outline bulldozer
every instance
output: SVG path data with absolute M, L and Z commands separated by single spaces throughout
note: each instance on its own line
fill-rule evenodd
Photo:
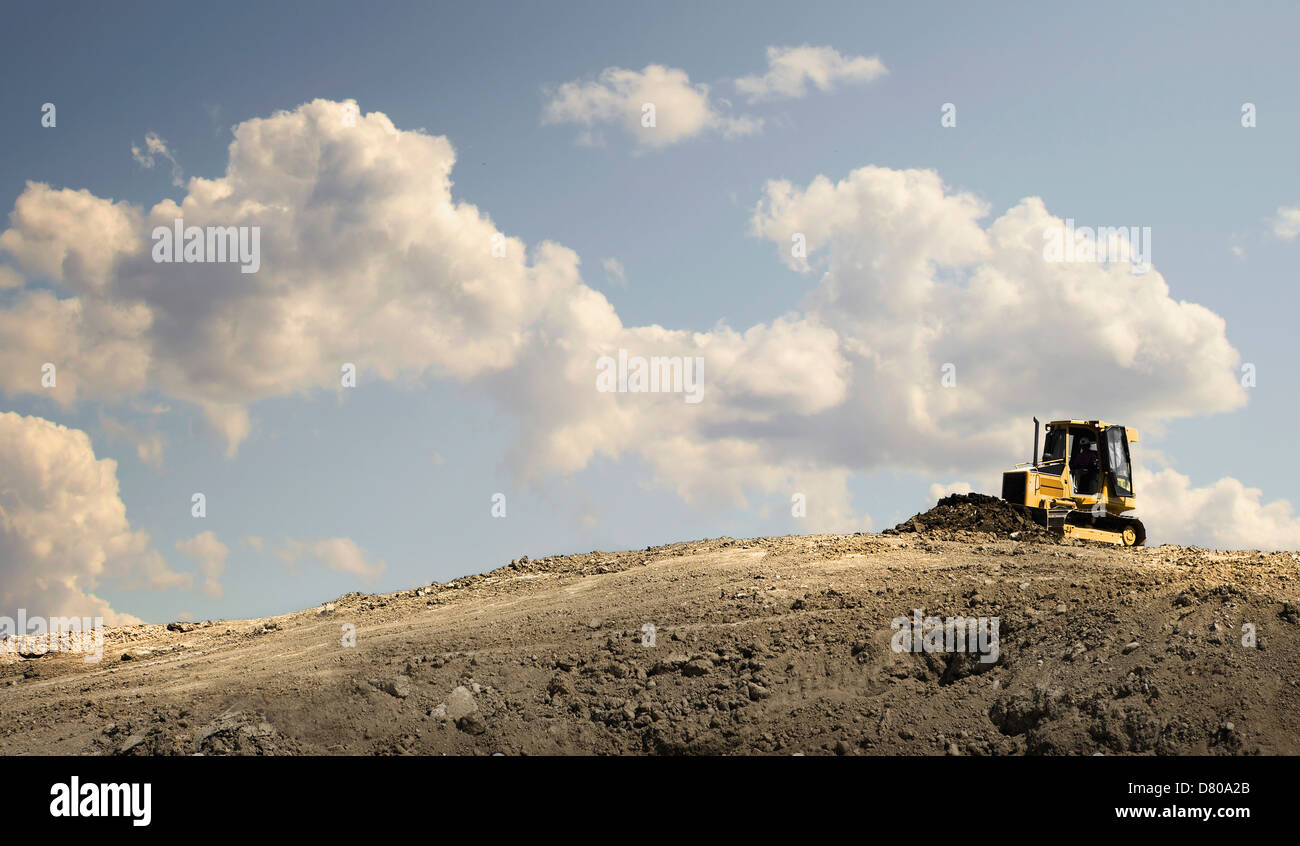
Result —
M 1032 460 L 1002 474 L 1002 499 L 1018 507 L 1051 532 L 1069 537 L 1124 546 L 1142 546 L 1147 533 L 1140 520 L 1123 514 L 1136 508 L 1129 445 L 1139 441 L 1137 429 L 1093 420 L 1058 420 L 1047 423 L 1041 456 L 1039 452 L 1039 421 L 1035 416 Z

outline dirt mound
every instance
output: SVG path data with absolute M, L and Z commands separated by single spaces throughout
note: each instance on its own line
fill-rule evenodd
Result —
M 706 540 L 637 550 L 518 560 L 490 573 L 379 595 L 353 593 L 317 607 L 270 619 L 114 627 L 105 631 L 103 662 L 58 652 L 0 663 L 0 754 L 122 755 L 536 754 L 1161 754 L 1300 754 L 1300 554 L 1022 542 L 995 533 L 1017 526 L 990 497 L 952 496 L 918 518 L 925 532 Z M 912 650 L 896 642 L 900 623 L 917 617 L 997 620 L 996 657 L 985 646 Z
M 1014 533 L 1019 537 L 1033 537 L 1037 539 L 1049 539 L 1050 535 L 1021 509 L 996 497 L 975 493 L 952 494 L 939 500 L 935 507 L 925 512 L 917 514 L 890 530 L 885 530 L 885 534 L 906 533 L 947 534 L 958 532 L 978 532 L 1006 537 Z

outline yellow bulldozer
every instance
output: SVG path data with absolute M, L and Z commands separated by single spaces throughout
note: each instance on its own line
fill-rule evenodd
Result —
M 1003 473 L 1001 498 L 1023 509 L 1037 522 L 1053 532 L 1070 537 L 1125 546 L 1141 546 L 1146 540 L 1146 531 L 1140 520 L 1122 514 L 1136 507 L 1129 444 L 1138 442 L 1138 430 L 1096 420 L 1060 420 L 1047 423 L 1043 450 L 1039 458 L 1039 420 L 1034 418 L 1033 460 Z

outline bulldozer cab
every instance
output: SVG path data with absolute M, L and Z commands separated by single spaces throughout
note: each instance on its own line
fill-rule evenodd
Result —
M 1115 511 L 1130 510 L 1120 500 L 1134 497 L 1129 442 L 1136 439 L 1136 430 L 1130 434 L 1126 427 L 1095 422 L 1057 421 L 1048 425 L 1042 457 L 1035 468 L 1038 473 L 1063 477 L 1060 493 L 1078 500 L 1080 505 L 1090 505 L 1100 500 L 1109 505 L 1114 499 Z

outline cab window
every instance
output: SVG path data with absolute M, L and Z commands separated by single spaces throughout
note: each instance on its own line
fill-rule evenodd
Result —
M 1127 436 L 1124 427 L 1108 427 L 1105 435 L 1107 460 L 1110 477 L 1112 494 L 1116 496 L 1129 497 L 1134 496 Z
M 1039 472 L 1052 475 L 1061 475 L 1064 469 L 1067 443 L 1066 431 L 1062 429 L 1058 430 L 1049 429 L 1046 434 L 1046 438 L 1041 462 L 1037 468 Z
M 1095 430 L 1077 426 L 1072 432 L 1072 441 L 1070 467 L 1073 491 L 1078 494 L 1094 496 L 1099 492 L 1101 472 L 1099 447 Z

